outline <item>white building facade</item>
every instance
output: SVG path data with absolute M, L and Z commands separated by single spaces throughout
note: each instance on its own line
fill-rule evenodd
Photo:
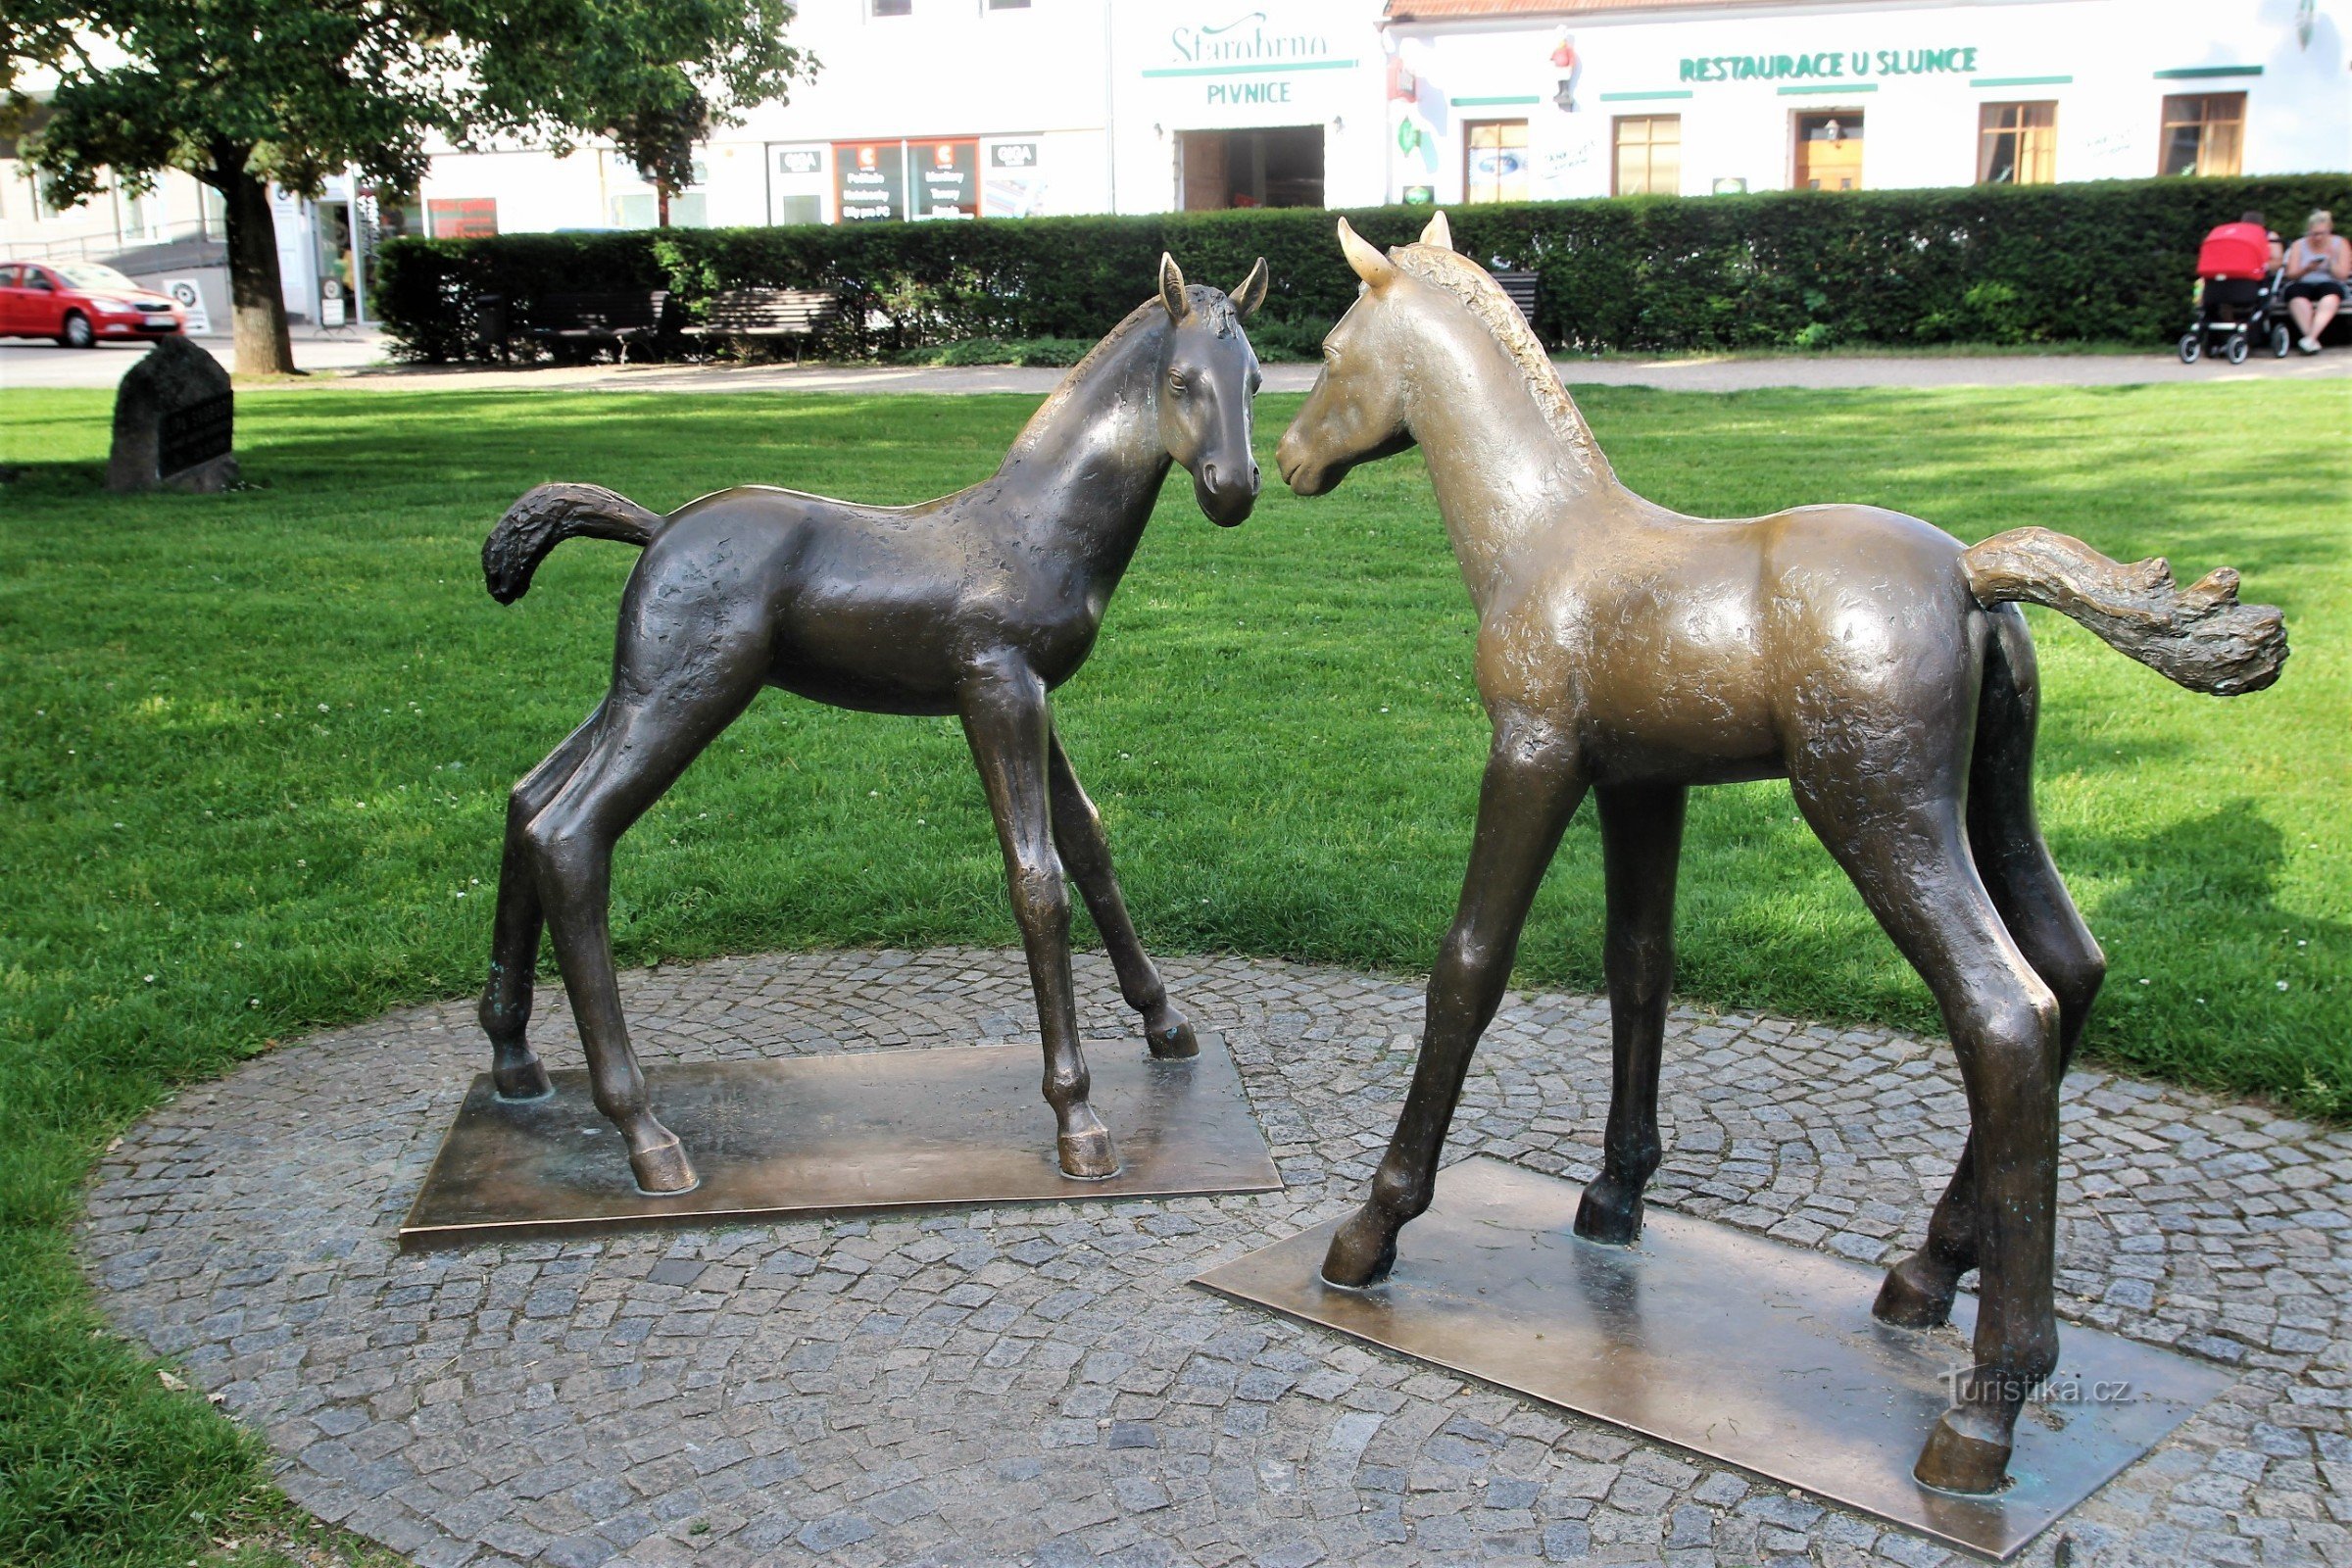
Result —
M 791 33 L 822 69 L 702 147 L 693 187 L 672 197 L 671 222 L 685 226 L 1008 219 L 1020 216 L 1525 200 L 1816 188 L 1833 190 L 2352 170 L 2352 0 L 803 0 Z M 563 157 L 541 148 L 437 151 L 418 190 L 396 198 L 337 180 L 320 201 L 280 200 L 279 229 L 289 310 L 307 320 L 367 307 L 368 253 L 385 233 L 468 234 L 652 226 L 657 195 L 612 147 L 590 143 Z M 0 147 L 0 254 L 88 256 L 220 230 L 193 182 L 172 175 L 148 198 L 106 196 L 65 215 L 46 211 L 8 147 Z
M 672 200 L 673 224 L 878 221 L 1288 205 L 1370 205 L 1383 201 L 1381 0 L 804 0 L 791 36 L 822 64 L 783 104 L 764 105 L 704 147 L 694 187 Z M 435 233 L 644 226 L 653 222 L 654 194 L 619 154 L 591 146 L 561 160 L 531 149 L 437 155 L 420 192 L 423 222 Z
M 1818 188 L 1880 188 L 2352 170 L 2352 51 L 2338 0 L 1577 0 L 1551 6 L 1523 0 L 805 0 L 793 35 L 822 63 L 817 77 L 712 139 L 672 221 L 718 225 L 1156 212 L 1268 205 L 1348 206 Z M 533 150 L 436 157 L 420 220 L 434 233 L 647 225 L 654 194 L 610 149 L 587 148 L 564 160 Z
M 2352 88 L 2344 25 L 2329 0 L 1976 0 L 1972 3 L 1733 4 L 1714 0 L 1541 7 L 1477 0 L 1394 0 L 1384 31 L 1409 80 L 1391 112 L 1401 151 L 1391 195 L 1447 202 L 1823 188 L 1896 188 L 2215 174 L 2305 172 L 2352 169 Z

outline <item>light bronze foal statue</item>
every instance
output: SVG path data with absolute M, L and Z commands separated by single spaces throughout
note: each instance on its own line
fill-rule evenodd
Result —
M 2235 603 L 2233 571 L 2177 591 L 2162 561 L 2122 566 L 2067 536 L 2026 527 L 1967 548 L 1923 520 L 1869 507 L 1824 505 L 1733 521 L 1690 518 L 1643 500 L 1619 483 L 1526 323 L 1486 272 L 1451 250 L 1442 214 L 1417 244 L 1383 255 L 1340 222 L 1340 241 L 1364 288 L 1326 341 L 1323 374 L 1277 452 L 1282 476 L 1303 497 L 1327 493 L 1353 465 L 1419 445 L 1480 621 L 1476 678 L 1494 729 L 1460 908 L 1435 964 L 1416 1077 L 1368 1200 L 1334 1238 L 1323 1271 L 1332 1284 L 1361 1288 L 1388 1272 L 1401 1225 L 1428 1207 L 1444 1139 L 1478 1038 L 1499 1005 L 1531 901 L 1572 813 L 1590 790 L 1600 809 L 1615 1061 L 1601 1173 L 1586 1190 L 1574 1225 L 1587 1239 L 1628 1245 L 1639 1234 L 1643 1187 L 1661 1159 L 1655 1090 L 1672 967 L 1673 895 L 1689 786 L 1787 776 L 1807 819 L 1939 1003 L 1966 1085 L 1972 1132 L 1919 1251 L 1889 1271 L 1875 1309 L 1884 1320 L 1922 1328 L 1946 1320 L 1961 1274 L 1983 1268 L 1975 1374 L 1927 1441 L 1915 1473 L 1927 1485 L 1979 1494 L 2001 1485 L 2022 1401 L 2056 1363 L 2052 1288 L 2060 1078 L 2104 975 L 2104 957 L 2071 902 L 2037 830 L 2031 794 L 2037 676 L 2018 600 L 2053 607 L 2186 687 L 2227 695 L 2268 686 L 2286 653 L 2278 612 Z
M 1054 727 L 1047 697 L 1083 663 L 1172 465 L 1185 466 L 1203 514 L 1229 527 L 1250 515 L 1260 484 L 1250 443 L 1258 366 L 1240 321 L 1262 302 L 1268 279 L 1262 259 L 1233 295 L 1188 285 L 1164 256 L 1157 295 L 1115 327 L 1043 403 L 991 479 L 912 508 L 873 507 L 760 485 L 718 491 L 662 517 L 593 485 L 545 484 L 515 503 L 483 547 L 488 590 L 503 604 L 521 598 L 539 562 L 562 540 L 586 534 L 645 548 L 622 596 L 611 690 L 590 717 L 512 791 L 489 978 L 478 1015 L 494 1047 L 493 1079 L 502 1097 L 527 1100 L 550 1092 L 547 1074 L 525 1040 L 542 924 L 549 928 L 585 1050 L 597 1106 L 621 1132 L 638 1185 L 650 1194 L 686 1192 L 699 1182 L 685 1149 L 653 1114 L 616 992 L 608 922 L 610 866 L 615 841 L 767 685 L 854 710 L 960 716 L 997 826 L 1036 996 L 1060 1166 L 1071 1178 L 1106 1178 L 1118 1168 L 1112 1138 L 1091 1106 L 1072 991 L 1065 872 L 1076 879 L 1154 1056 L 1193 1056 L 1199 1046 L 1135 936 L 1100 823 Z

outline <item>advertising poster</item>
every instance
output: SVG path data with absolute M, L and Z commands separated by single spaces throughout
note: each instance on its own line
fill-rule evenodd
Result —
M 928 219 L 975 218 L 979 213 L 977 141 L 968 138 L 908 143 L 909 153 L 916 159 L 918 195 L 917 217 Z
M 162 289 L 181 306 L 186 318 L 185 330 L 192 335 L 209 335 L 213 330 L 198 282 L 193 279 L 165 279 Z
M 895 140 L 883 142 L 841 143 L 835 146 L 838 219 L 844 222 L 906 219 L 905 145 Z
M 982 213 L 991 218 L 1038 216 L 1046 212 L 1044 177 L 1040 169 L 1040 143 L 1035 140 L 1008 140 L 990 143 L 986 150 Z

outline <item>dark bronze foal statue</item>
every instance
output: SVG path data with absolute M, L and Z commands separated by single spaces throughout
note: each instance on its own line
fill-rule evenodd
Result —
M 652 1194 L 686 1192 L 699 1181 L 681 1142 L 654 1117 L 618 1002 L 608 928 L 609 871 L 615 841 L 767 685 L 854 710 L 960 716 L 996 820 L 1041 1019 L 1047 1098 L 1057 1119 L 1059 1167 L 1072 1178 L 1106 1178 L 1118 1168 L 1112 1138 L 1091 1106 L 1071 984 L 1065 871 L 1076 880 L 1155 1056 L 1189 1057 L 1199 1047 L 1139 943 L 1115 878 L 1101 823 L 1054 730 L 1047 697 L 1083 663 L 1173 463 L 1187 468 L 1202 513 L 1226 527 L 1248 518 L 1259 489 L 1250 416 L 1259 368 L 1240 321 L 1262 302 L 1268 279 L 1262 259 L 1233 295 L 1186 285 L 1173 260 L 1162 257 L 1159 293 L 1111 331 L 1044 402 L 990 480 L 913 508 L 873 507 L 759 485 L 706 495 L 664 517 L 592 485 L 545 484 L 520 499 L 492 532 L 482 552 L 490 594 L 504 604 L 522 596 L 539 562 L 562 540 L 584 535 L 645 547 L 622 597 L 611 690 L 593 714 L 512 791 L 489 978 L 478 1015 L 494 1047 L 494 1083 L 511 1100 L 547 1094 L 550 1080 L 525 1041 L 542 922 L 549 928 L 585 1050 L 597 1106 L 623 1134 L 638 1186 Z
M 2180 591 L 2160 560 L 2122 566 L 2068 536 L 2024 527 L 1969 548 L 1922 520 L 1868 507 L 1818 505 L 1751 519 L 1692 519 L 1646 501 L 1621 486 L 1523 319 L 1484 270 L 1452 252 L 1442 214 L 1417 244 L 1383 255 L 1340 223 L 1341 244 L 1365 286 L 1326 342 L 1324 371 L 1277 453 L 1282 475 L 1300 496 L 1327 493 L 1354 464 L 1421 445 L 1441 511 L 1481 619 L 1476 677 L 1494 729 L 1460 908 L 1435 964 L 1416 1077 L 1368 1200 L 1333 1240 L 1323 1271 L 1332 1284 L 1360 1288 L 1392 1267 L 1399 1227 L 1430 1205 L 1438 1157 L 1477 1041 L 1502 998 L 1529 905 L 1572 813 L 1590 790 L 1600 808 L 1615 1062 L 1602 1171 L 1586 1191 L 1574 1225 L 1587 1239 L 1628 1245 L 1641 1228 L 1642 1189 L 1661 1159 L 1655 1092 L 1671 974 L 1674 887 L 1689 786 L 1788 776 L 1800 809 L 1940 1004 L 1968 1094 L 1972 1133 L 1919 1252 L 1892 1268 L 1875 1306 L 1883 1320 L 1924 1328 L 1946 1320 L 1961 1274 L 1982 1267 L 1975 1376 L 1927 1441 L 1915 1474 L 1933 1487 L 1981 1494 L 2001 1485 L 2022 1401 L 2056 1363 L 2052 1288 L 2061 1076 L 2104 975 L 2104 959 L 2053 865 L 2035 823 L 2031 785 L 2037 690 L 2033 645 L 2014 600 L 2053 607 L 2182 685 L 2227 696 L 2270 685 L 2286 652 L 2278 612 L 2235 603 L 2236 574 L 2225 568 Z

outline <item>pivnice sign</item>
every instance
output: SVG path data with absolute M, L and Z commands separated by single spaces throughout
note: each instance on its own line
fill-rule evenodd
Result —
M 1679 78 L 1687 83 L 1742 80 L 1855 80 L 1873 77 L 1971 74 L 1978 70 L 1976 46 L 1921 49 L 1835 51 L 1802 54 L 1734 55 L 1680 59 Z

